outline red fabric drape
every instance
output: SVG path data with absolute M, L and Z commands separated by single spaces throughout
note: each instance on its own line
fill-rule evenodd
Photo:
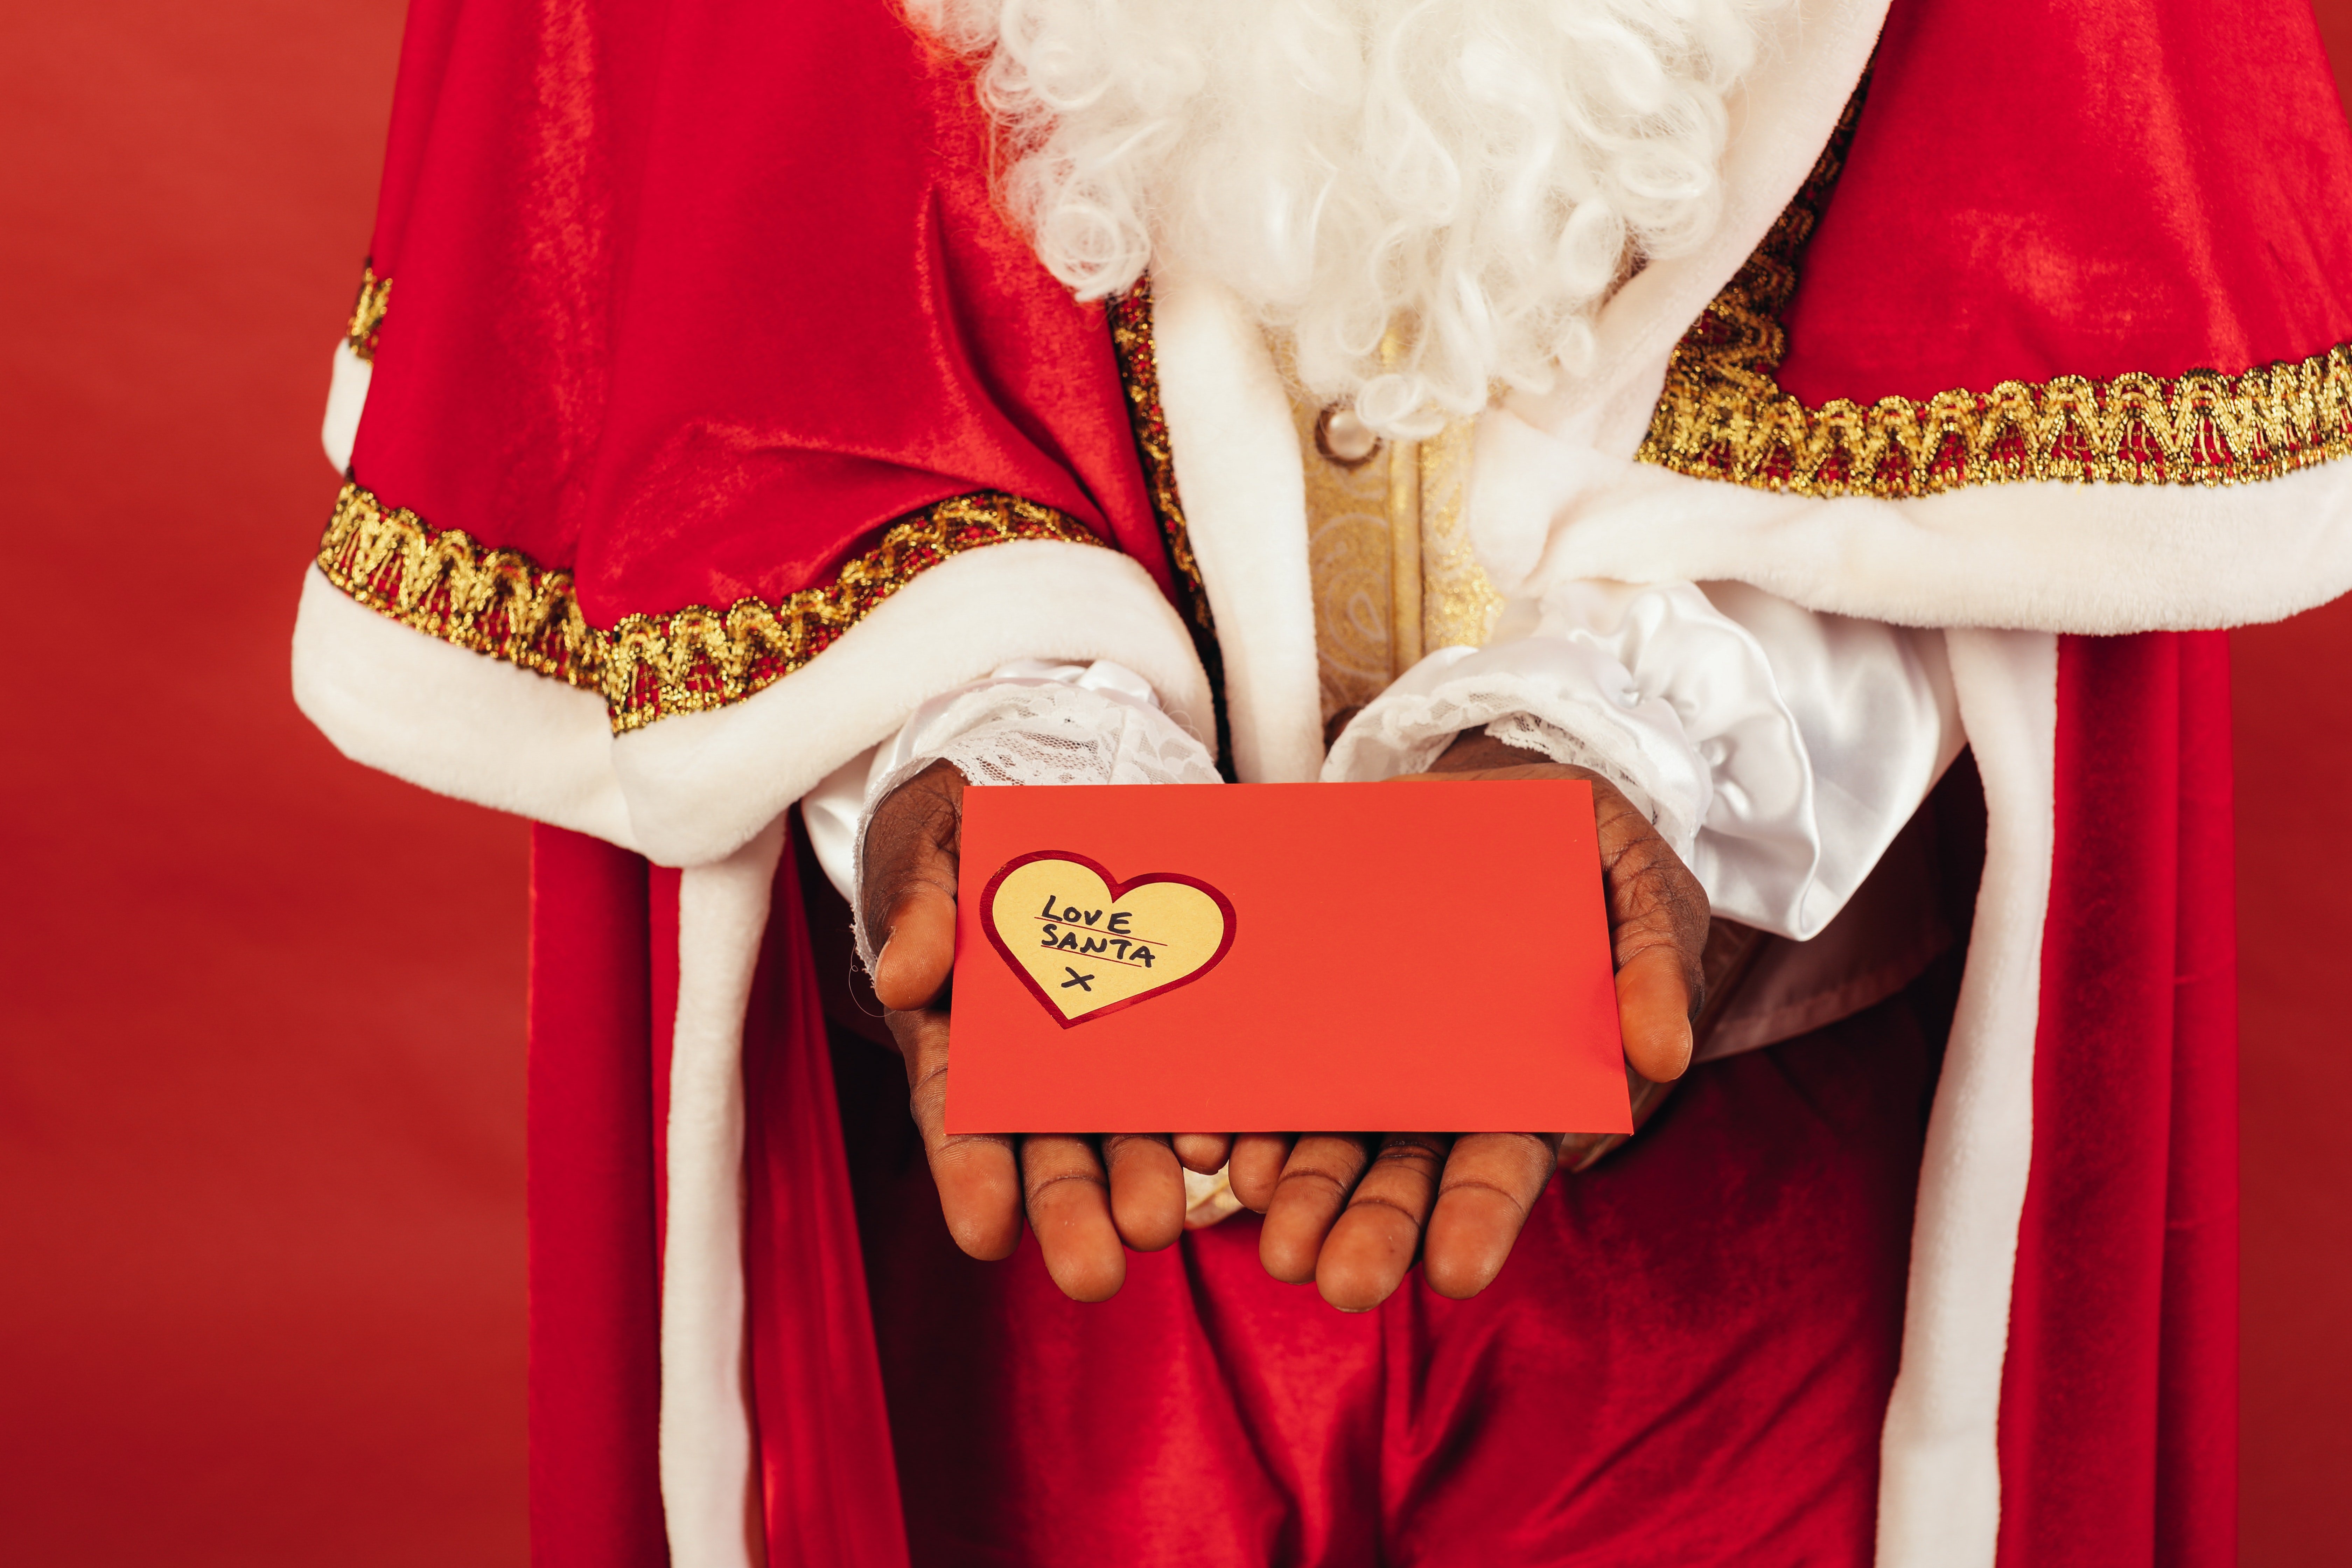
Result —
M 554 1568 L 651 1568 L 667 1561 L 656 1451 L 658 1403 L 658 1325 L 652 977 L 646 862 L 596 839 L 541 826 L 532 828 L 527 1170 L 530 1286 L 530 1535 L 533 1562 Z
M 2000 1425 L 2004 1490 L 2000 1559 L 2005 1567 L 2218 1568 L 2235 1560 L 2237 1295 L 2235 947 L 2227 638 L 2220 633 L 2062 640 L 2054 860 L 2037 1042 L 2033 1163 L 2021 1232 Z
M 745 1047 L 748 1201 L 745 1249 L 752 1378 L 770 1568 L 904 1568 L 908 1557 L 895 1465 L 826 1033 L 801 891 L 802 859 L 788 847 L 778 869 L 767 944 L 748 1011 Z
M 2299 360 L 2352 338 L 2352 142 L 2306 0 L 1898 0 L 1889 11 L 1863 115 L 1832 200 L 1802 260 L 1780 383 L 1808 403 L 1991 390 L 2000 380 L 2242 370 L 2277 359 Z
M 1005 1263 L 979 1264 L 956 1251 L 903 1110 L 903 1074 L 863 1042 L 844 1064 L 858 1186 L 917 1563 L 1043 1567 L 1547 1568 L 1864 1567 L 1874 1531 L 1879 1420 L 1898 1358 L 1911 1212 L 1949 978 L 1938 974 L 1889 1003 L 1793 1045 L 1699 1068 L 1635 1143 L 1584 1177 L 1559 1179 L 1543 1196 L 1496 1284 L 1470 1302 L 1444 1301 L 1413 1277 L 1378 1311 L 1349 1316 L 1265 1272 L 1255 1218 L 1237 1216 L 1158 1254 L 1130 1255 L 1126 1286 L 1108 1303 L 1079 1305 L 1053 1287 L 1032 1237 Z
M 668 1045 L 677 1005 L 677 875 L 592 838 L 543 826 L 533 828 L 529 1166 L 532 1557 L 541 1568 L 660 1568 L 667 1561 L 656 1444 L 659 1381 L 658 1289 Z M 907 1559 L 897 1484 L 829 1055 L 794 855 L 786 853 L 777 873 L 773 912 L 746 1015 L 747 1188 L 745 1243 L 754 1411 L 771 1568 L 899 1568 Z
M 376 269 L 394 283 L 352 471 L 386 503 L 575 574 L 591 623 L 755 596 L 772 601 L 830 578 L 884 523 L 944 497 L 1003 489 L 1075 517 L 1168 581 L 1101 308 L 1075 303 L 992 201 L 990 133 L 965 63 L 928 45 L 889 0 L 758 6 L 593 0 L 418 0 L 410 20 L 374 242 Z

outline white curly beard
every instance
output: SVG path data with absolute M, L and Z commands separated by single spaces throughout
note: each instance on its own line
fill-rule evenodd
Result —
M 907 0 L 917 20 L 960 51 L 988 54 L 982 93 L 1010 142 L 1003 191 L 1050 270 L 1086 300 L 1130 287 L 1156 257 L 1223 282 L 1291 346 L 1301 387 L 1320 401 L 1351 398 L 1368 424 L 1405 436 L 1483 407 L 1496 384 L 1538 391 L 1590 354 L 1591 312 L 1639 259 L 1674 256 L 1702 241 L 1717 218 L 1727 92 L 1756 58 L 1758 19 L 1788 0 Z

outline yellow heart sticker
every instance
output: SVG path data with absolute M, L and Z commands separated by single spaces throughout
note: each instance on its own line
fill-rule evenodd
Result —
M 1000 868 L 982 892 L 982 924 L 992 945 L 1061 1026 L 1066 1028 L 1137 1004 L 1202 977 L 1225 956 L 1234 940 L 1235 916 L 1229 900 L 1206 882 L 1176 873 L 1154 873 L 1118 882 L 1091 858 L 1069 851 L 1051 850 L 1023 855 Z

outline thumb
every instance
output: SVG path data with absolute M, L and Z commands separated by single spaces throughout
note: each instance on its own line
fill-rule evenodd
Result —
M 963 776 L 952 764 L 940 760 L 897 788 L 877 806 L 866 834 L 860 915 L 877 951 L 873 975 L 877 998 L 891 1011 L 911 1011 L 932 1004 L 947 982 L 953 962 Z
M 1662 943 L 1635 953 L 1615 974 L 1621 1031 L 1626 1060 L 1643 1077 L 1660 1083 L 1678 1079 L 1688 1067 L 1693 1050 L 1693 1034 L 1689 1016 L 1693 999 L 1681 957 L 1673 946 Z
M 924 881 L 905 889 L 885 916 L 885 941 L 877 959 L 873 979 L 877 997 L 886 1008 L 911 1012 L 932 1004 L 946 983 L 953 963 L 956 903 L 940 887 Z

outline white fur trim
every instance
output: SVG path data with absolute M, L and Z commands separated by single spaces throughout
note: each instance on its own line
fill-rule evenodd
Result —
M 1980 486 L 1916 500 L 1811 499 L 1693 478 L 1631 460 L 1649 425 L 1672 346 L 1756 246 L 1808 174 L 1875 46 L 1886 0 L 1806 0 L 1733 100 L 1736 126 L 1724 160 L 1726 208 L 1715 236 L 1698 252 L 1651 265 L 1622 288 L 1596 323 L 1600 350 L 1594 372 L 1541 398 L 1517 395 L 1480 418 L 1468 519 L 1480 562 L 1507 596 L 1533 597 L 1554 585 L 1593 577 L 1646 584 L 1721 580 L 1743 581 L 1814 610 L 1913 626 L 2000 627 L 2099 635 L 2227 626 L 2282 618 L 2352 589 L 2352 462 L 2333 463 L 2257 485 L 2221 487 L 2032 482 Z
M 1482 421 L 1473 528 L 1486 531 L 1481 554 L 1522 575 L 1507 592 L 1537 593 L 1549 584 L 1595 577 L 1645 583 L 1738 579 L 1813 609 L 1912 626 L 1972 626 L 2098 635 L 2223 626 L 2283 618 L 2352 590 L 2352 461 L 2335 461 L 2261 483 L 2220 487 L 2033 481 L 1979 486 L 1914 500 L 1801 497 L 1703 479 L 1570 447 L 1505 414 Z M 1528 568 L 1529 533 L 1542 539 L 1540 562 Z
M 408 628 L 348 598 L 313 567 L 306 578 L 293 645 L 296 702 L 346 755 L 432 790 L 602 837 L 670 866 L 721 860 L 845 763 L 896 731 L 920 704 L 1016 658 L 1112 659 L 1141 673 L 1181 724 L 1210 740 L 1212 709 L 1205 678 L 1182 622 L 1139 565 L 1108 550 L 1053 541 L 1018 541 L 954 556 L 913 579 L 799 672 L 725 710 L 666 719 L 615 741 L 599 697 Z
M 814 858 L 837 892 L 854 907 L 857 895 L 855 868 L 857 831 L 863 818 L 872 770 L 880 746 L 857 753 L 801 798 L 803 826 Z
M 1303 466 L 1286 394 L 1261 330 L 1232 294 L 1216 283 L 1171 268 L 1153 273 L 1153 334 L 1161 397 L 1190 536 L 1218 629 L 1235 770 L 1244 782 L 1301 782 L 1315 779 L 1322 761 L 1319 683 L 1307 531 Z
M 334 353 L 330 390 L 322 423 L 321 444 L 329 461 L 339 473 L 349 473 L 354 442 L 372 379 L 372 363 L 359 357 L 348 342 L 339 343 Z
M 2053 843 L 2057 643 L 2051 634 L 1956 630 L 1947 635 L 1954 688 L 1983 782 L 1988 816 L 1986 867 L 1974 916 L 1967 968 L 1929 1123 L 1916 1205 L 1901 1361 L 1883 1433 L 1877 1568 L 1993 1568 L 2000 1513 L 1999 1415 L 2018 1235 L 2032 1152 L 2035 1033 Z
M 784 834 L 776 820 L 724 861 L 686 869 L 679 887 L 679 980 L 670 1073 L 667 1153 L 667 1197 L 661 1284 L 659 1476 L 672 1563 L 677 1568 L 747 1568 L 765 1559 L 752 1537 L 761 1529 L 750 1401 L 742 1247 L 745 1103 L 741 1068 L 744 1020 Z
M 1690 252 L 1647 266 L 1612 297 L 1595 321 L 1596 351 L 1591 371 L 1540 396 L 1516 395 L 1507 404 L 1538 427 L 1557 429 L 1572 417 L 1582 441 L 1602 451 L 1631 456 L 1649 426 L 1671 350 L 1713 298 L 1744 264 L 1796 193 L 1822 153 L 1875 47 L 1889 0 L 1805 0 L 1768 20 L 1757 63 L 1727 101 L 1732 126 L 1721 165 L 1724 203 L 1710 238 Z
M 618 738 L 613 751 L 635 830 L 648 857 L 663 864 L 695 865 L 724 858 L 852 757 L 894 734 L 923 702 L 1021 658 L 1077 663 L 1111 659 L 1143 676 L 1176 721 L 1204 739 L 1213 738 L 1208 686 L 1187 630 L 1165 596 L 1138 563 L 1108 549 L 1054 541 L 1021 541 L 973 550 L 940 563 L 892 595 L 804 668 L 757 694 L 721 710 L 668 718 Z
M 628 814 L 612 763 L 612 738 L 604 703 L 596 695 L 432 637 L 361 605 L 338 589 L 313 565 L 305 574 L 293 640 L 293 690 L 298 707 L 346 756 L 428 789 L 635 847 Z

